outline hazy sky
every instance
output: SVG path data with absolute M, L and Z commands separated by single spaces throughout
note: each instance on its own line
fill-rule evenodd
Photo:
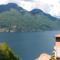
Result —
M 29 11 L 35 8 L 38 8 L 44 11 L 45 12 L 50 14 L 54 16 L 58 16 L 59 18 L 60 14 L 60 0 L 0 0 L 0 4 L 4 4 L 11 3 L 11 2 L 16 3 L 20 6 Z

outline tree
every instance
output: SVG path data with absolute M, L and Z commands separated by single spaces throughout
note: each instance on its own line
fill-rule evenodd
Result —
M 56 60 L 55 54 L 52 55 L 50 60 Z
M 19 57 L 14 54 L 11 50 L 11 47 L 10 49 L 6 43 L 0 43 L 0 60 L 20 60 Z

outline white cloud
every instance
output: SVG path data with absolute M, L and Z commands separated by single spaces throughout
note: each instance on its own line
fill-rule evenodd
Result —
M 17 4 L 25 9 L 29 11 L 32 10 L 33 6 L 31 5 L 34 3 L 27 1 L 18 1 Z
M 60 14 L 60 4 L 58 5 L 56 5 L 52 7 L 50 7 L 50 12 L 49 13 L 54 16 L 59 16 Z
M 26 0 L 23 1 L 19 0 L 21 1 L 17 3 L 24 8 L 25 9 L 29 11 L 33 9 L 34 8 L 38 8 L 42 10 L 47 13 L 51 14 L 53 16 L 59 16 L 60 14 L 60 3 L 59 2 L 60 0 L 34 0 L 30 1 L 32 0 L 28 1 L 30 0 L 26 1 Z M 19 3 L 20 3 L 21 4 L 19 4 Z
M 2 4 L 6 4 L 10 1 L 8 0 L 0 0 L 0 5 Z

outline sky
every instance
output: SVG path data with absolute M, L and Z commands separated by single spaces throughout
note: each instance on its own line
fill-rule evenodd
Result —
M 42 10 L 46 13 L 51 14 L 53 16 L 55 16 L 59 18 L 60 16 L 60 0 L 0 0 L 0 5 L 3 4 L 11 3 L 15 3 L 20 6 L 29 11 L 35 8 L 41 9 Z

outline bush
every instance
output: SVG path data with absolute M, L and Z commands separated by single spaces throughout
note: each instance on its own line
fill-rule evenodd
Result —
M 56 60 L 55 54 L 52 55 L 50 60 Z
M 19 56 L 18 58 L 11 50 L 11 47 L 10 49 L 6 43 L 0 43 L 0 60 L 19 60 Z

